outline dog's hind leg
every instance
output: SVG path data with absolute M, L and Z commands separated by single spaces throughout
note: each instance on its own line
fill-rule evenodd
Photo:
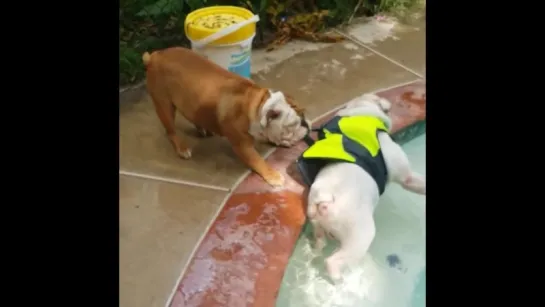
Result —
M 314 247 L 317 251 L 322 250 L 326 243 L 325 235 L 326 233 L 322 226 L 319 223 L 318 219 L 322 217 L 324 213 L 327 214 L 327 206 L 321 202 L 316 202 L 318 193 L 316 188 L 311 188 L 308 198 L 307 211 L 307 215 L 309 220 L 312 225 L 314 238 L 315 240 Z
M 331 278 L 335 281 L 339 280 L 341 277 L 341 270 L 345 264 L 352 265 L 358 262 L 367 252 L 374 239 L 376 231 L 373 214 L 372 210 L 361 217 L 357 225 L 351 229 L 351 233 L 347 236 L 340 239 L 341 243 L 341 248 L 328 258 L 326 260 L 326 268 Z
M 166 131 L 168 137 L 174 148 L 179 156 L 185 159 L 191 158 L 192 153 L 190 148 L 184 143 L 176 133 L 175 124 L 175 118 L 176 110 L 175 105 L 171 103 L 169 99 L 160 95 L 154 95 L 150 90 L 150 94 L 158 116 Z
M 415 193 L 425 195 L 426 193 L 426 184 L 425 177 L 418 173 L 413 171 L 411 168 L 408 158 L 402 148 L 390 138 L 388 134 L 381 132 L 378 136 L 382 152 L 388 171 L 390 179 L 399 184 L 405 189 Z
M 313 227 L 314 243 L 314 249 L 318 251 L 320 251 L 324 248 L 326 244 L 325 231 L 323 228 L 316 219 L 310 219 L 310 221 Z

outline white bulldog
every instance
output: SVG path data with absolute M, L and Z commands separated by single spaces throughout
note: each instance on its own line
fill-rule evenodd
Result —
M 353 264 L 359 261 L 367 252 L 375 236 L 375 226 L 373 214 L 379 200 L 379 189 L 376 181 L 370 174 L 357 164 L 346 162 L 330 162 L 320 170 L 310 188 L 307 212 L 309 218 L 314 228 L 315 248 L 322 250 L 326 242 L 325 235 L 328 234 L 340 241 L 341 247 L 336 252 L 326 259 L 326 268 L 331 278 L 335 281 L 341 278 L 341 270 L 345 264 Z M 406 155 L 402 148 L 392 140 L 388 133 L 379 130 L 378 138 L 387 172 L 387 182 L 395 182 L 399 184 L 405 189 L 421 195 L 426 195 L 426 186 L 425 177 L 413 171 Z M 338 116 L 373 116 L 380 119 L 389 130 L 391 126 L 391 121 L 387 114 L 391 106 L 390 102 L 373 94 L 366 94 L 353 100 L 337 113 Z

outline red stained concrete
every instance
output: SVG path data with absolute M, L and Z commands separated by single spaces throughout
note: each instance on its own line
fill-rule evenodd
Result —
M 307 146 L 302 142 L 291 148 L 278 148 L 266 159 L 271 165 L 285 174 L 287 181 L 285 188 L 276 189 L 269 186 L 258 176 L 252 173 L 235 189 L 199 246 L 176 290 L 170 306 L 213 307 L 217 306 L 242 307 L 246 306 L 265 307 L 274 306 L 278 290 L 291 253 L 305 220 L 304 206 L 306 192 L 294 167 L 294 162 Z M 377 93 L 377 94 L 390 100 L 393 104 L 390 116 L 393 122 L 393 132 L 410 125 L 425 118 L 425 83 L 420 81 Z M 335 110 L 313 124 L 318 126 L 334 114 Z

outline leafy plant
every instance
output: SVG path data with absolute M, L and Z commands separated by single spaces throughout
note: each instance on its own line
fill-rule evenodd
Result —
M 182 11 L 184 6 L 184 0 L 158 0 L 158 1 L 145 7 L 136 14 L 136 16 L 156 17 L 157 16 L 171 14 Z

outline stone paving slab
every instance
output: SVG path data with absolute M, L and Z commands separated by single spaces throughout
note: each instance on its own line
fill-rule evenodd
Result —
M 349 41 L 337 43 L 316 51 L 310 51 L 298 54 L 268 70 L 254 75 L 253 79 L 261 85 L 276 89 L 280 89 L 293 96 L 307 111 L 307 118 L 313 119 L 360 94 L 414 80 L 417 76 L 363 48 Z
M 340 31 L 347 34 L 377 52 L 416 72 L 421 76 L 425 76 L 426 50 L 426 22 L 425 18 L 421 18 L 414 21 L 409 24 L 401 24 L 391 19 L 364 18 L 363 20 Z
M 151 100 L 147 94 L 143 99 L 134 103 L 120 104 L 120 134 L 119 138 L 120 170 L 204 184 L 218 186 L 228 190 L 247 170 L 246 166 L 236 157 L 229 143 L 221 137 L 199 138 L 193 125 L 178 114 L 176 118 L 176 125 L 179 132 L 183 133 L 193 150 L 193 157 L 188 160 L 181 159 L 175 152 L 166 135 L 165 131 L 156 114 Z M 258 150 L 262 155 L 271 147 L 260 143 Z
M 120 243 L 119 273 L 120 281 L 119 286 L 121 307 L 163 307 L 172 291 L 172 285 L 176 283 L 184 266 L 189 259 L 193 249 L 222 204 L 227 193 L 223 192 L 125 176 L 120 176 L 119 181 L 119 210 L 120 224 L 119 235 Z

